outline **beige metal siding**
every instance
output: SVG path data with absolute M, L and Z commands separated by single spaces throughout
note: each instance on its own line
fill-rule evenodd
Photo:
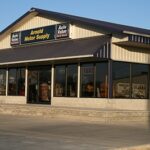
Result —
M 112 45 L 111 58 L 114 60 L 122 61 L 131 62 L 141 63 L 150 64 L 150 50 L 146 49 L 131 47 L 121 47 L 117 45 L 113 44 Z
M 15 31 L 19 31 L 35 28 L 45 26 L 52 25 L 60 23 L 61 22 L 56 21 L 56 20 L 44 18 L 39 16 L 36 16 L 32 18 L 26 22 L 25 23 L 15 30 Z
M 7 34 L 7 35 L 3 37 L 0 41 L 0 50 L 3 49 L 10 48 L 11 47 L 10 44 L 10 35 Z
M 36 16 L 28 20 L 22 24 L 19 24 L 19 28 L 17 25 L 16 28 L 18 29 L 13 29 L 13 31 L 10 31 L 13 32 L 19 31 L 26 30 L 39 27 L 44 26 L 46 26 L 61 23 L 55 20 L 45 18 L 38 16 Z M 10 34 L 12 33 L 8 32 L 10 33 L 8 33 L 2 37 L 2 39 L 0 41 L 0 49 L 4 49 L 12 47 L 10 45 Z
M 82 38 L 96 36 L 102 35 L 102 33 L 101 33 L 97 30 L 96 32 L 95 29 L 92 29 L 88 27 L 86 27 L 82 25 L 77 25 L 79 26 L 75 25 L 72 25 L 71 28 L 71 38 L 73 39 Z
M 15 32 L 19 31 L 26 30 L 39 27 L 51 25 L 62 23 L 53 19 L 49 19 L 38 16 L 36 16 L 32 18 L 21 22 L 11 29 L 8 33 L 4 35 L 0 41 L 0 49 L 4 49 L 12 47 L 10 45 L 10 36 L 11 32 Z M 89 37 L 95 36 L 102 35 L 99 31 L 93 28 L 81 25 L 70 25 L 70 37 L 73 39 Z

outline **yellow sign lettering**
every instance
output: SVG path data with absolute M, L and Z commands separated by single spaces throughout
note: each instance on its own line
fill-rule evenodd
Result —
M 31 31 L 30 35 L 33 35 L 42 34 L 44 30 L 43 28 L 41 29 L 35 30 L 31 30 Z

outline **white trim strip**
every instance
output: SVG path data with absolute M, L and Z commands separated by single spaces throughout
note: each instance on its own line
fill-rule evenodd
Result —
M 51 92 L 51 100 L 52 100 L 54 94 L 54 65 L 52 65 L 52 67 L 51 67 L 51 88 L 50 89 L 52 90 L 50 92 Z M 52 101 L 51 101 L 52 102 Z
M 150 37 L 150 35 L 146 34 L 144 34 L 133 32 L 127 31 L 123 31 L 123 33 L 136 35 L 147 37 Z
M 80 63 L 78 63 L 78 79 L 77 84 L 78 82 L 77 87 L 77 97 L 80 98 Z
M 88 54 L 90 55 L 83 55 L 77 56 L 63 57 L 53 58 L 39 59 L 32 60 L 18 61 L 10 62 L 0 63 L 0 65 L 5 65 L 14 64 L 27 63 L 36 62 L 49 61 L 60 60 L 71 59 L 80 58 L 84 58 L 93 57 L 93 54 Z
M 25 97 L 26 97 L 26 100 L 27 100 L 27 94 L 29 93 L 27 91 L 28 91 L 28 70 L 27 67 L 25 68 Z M 27 102 L 27 101 L 26 101 Z
M 8 69 L 7 67 L 6 74 L 6 90 L 5 93 L 6 91 L 6 96 L 8 96 Z

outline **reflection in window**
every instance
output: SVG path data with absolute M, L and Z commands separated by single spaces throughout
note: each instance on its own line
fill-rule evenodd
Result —
M 55 72 L 54 89 L 54 96 L 58 96 L 57 97 L 61 96 L 76 97 L 77 95 L 77 65 L 57 65 L 59 66 L 55 66 Z
M 104 98 L 108 97 L 108 63 L 104 62 L 100 62 L 102 63 L 96 63 L 96 97 L 99 97 Z
M 31 66 L 33 67 L 29 67 L 28 72 L 28 102 L 35 103 L 48 103 L 50 102 L 51 94 L 51 70 L 50 66 L 33 66 L 35 67 Z
M 149 70 L 148 65 L 136 64 L 132 64 L 132 98 L 148 98 L 148 68 Z
M 77 65 L 68 65 L 67 68 L 67 96 L 72 97 L 73 97 L 77 96 Z
M 23 68 L 12 68 L 14 69 L 9 69 L 8 74 L 9 74 L 8 79 L 8 95 L 17 95 L 24 96 L 25 94 L 25 69 Z
M 129 63 L 117 62 L 113 62 L 113 76 L 112 74 L 113 82 L 113 97 L 118 98 L 129 98 L 130 96 L 130 65 Z
M 85 64 L 81 65 L 81 97 L 94 97 L 94 64 L 90 63 L 92 64 Z
M 6 93 L 6 69 L 0 69 L 0 95 L 5 95 Z
M 8 84 L 9 82 L 8 89 L 8 95 L 17 95 L 17 90 L 16 92 L 17 86 L 17 75 L 16 71 L 18 70 L 15 69 L 11 69 L 10 68 L 9 73 Z
M 39 72 L 39 85 L 40 83 L 39 91 L 39 95 L 40 101 L 44 102 L 48 101 L 46 102 L 50 101 L 51 93 L 50 91 L 51 87 L 51 77 L 50 79 L 51 75 L 51 70 L 48 69 L 50 68 L 46 69 L 41 69 Z
M 65 81 L 66 77 L 66 70 L 65 65 L 60 65 L 62 66 L 56 66 L 55 69 L 55 83 L 54 92 L 54 96 L 65 96 L 65 83 L 66 79 Z

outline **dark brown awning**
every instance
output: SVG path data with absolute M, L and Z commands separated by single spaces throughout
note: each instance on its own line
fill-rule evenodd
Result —
M 0 65 L 7 64 L 33 62 L 39 61 L 43 61 L 54 60 L 79 58 L 86 57 L 108 57 L 109 55 L 105 45 L 109 42 L 110 42 L 110 37 L 108 36 L 97 36 L 97 37 L 78 39 L 73 40 L 69 39 L 70 40 L 59 41 L 51 43 L 46 43 L 38 45 L 30 45 L 22 47 L 6 49 L 0 51 Z M 103 55 L 99 55 L 99 51 L 103 51 Z

